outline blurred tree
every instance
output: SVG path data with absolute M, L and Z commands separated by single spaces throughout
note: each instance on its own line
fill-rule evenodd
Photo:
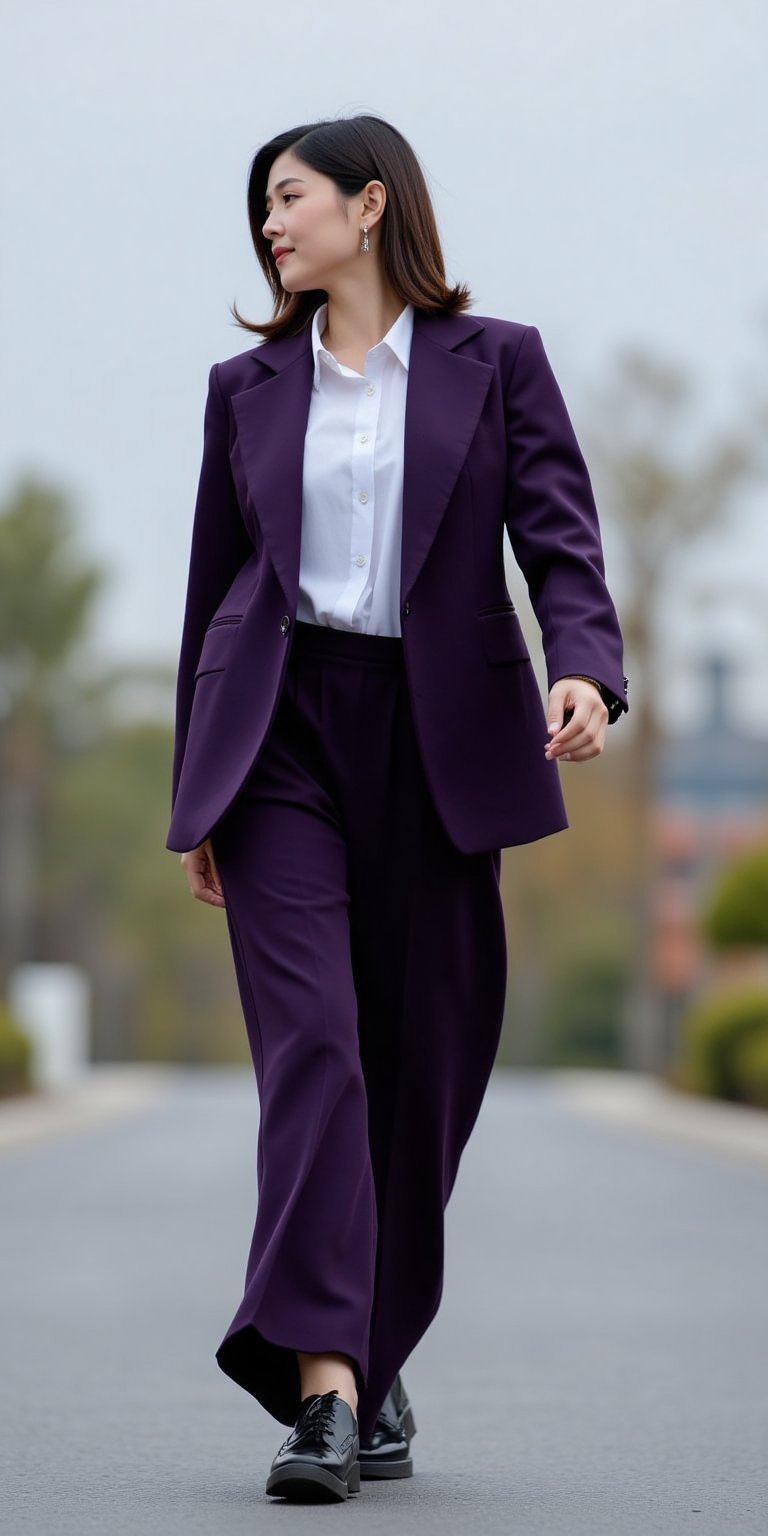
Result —
M 502 885 L 508 944 L 507 1010 L 498 1059 L 500 1064 L 542 1066 L 566 1060 L 560 1054 L 572 1024 L 576 1026 L 577 1000 L 568 994 L 567 977 L 574 967 L 590 967 L 599 954 L 614 977 L 621 969 L 623 982 L 614 989 L 614 1001 L 623 1001 L 631 919 L 627 876 L 634 836 L 626 811 L 625 775 L 628 747 L 620 740 L 585 772 L 579 764 L 562 776 L 571 826 L 566 834 L 503 850 Z
M 90 631 L 94 605 L 112 577 L 78 550 L 74 509 L 62 493 L 28 476 L 18 483 L 0 511 L 0 998 L 12 967 L 26 959 L 62 959 L 83 965 L 92 987 L 95 1059 L 120 1059 L 132 1056 L 193 1060 L 244 1059 L 247 1052 L 228 950 L 224 912 L 192 905 L 181 870 L 163 847 L 169 806 L 172 734 L 167 725 L 140 718 L 149 691 L 160 690 L 164 707 L 175 680 L 175 668 L 164 663 L 108 664 L 94 651 Z
M 697 540 L 723 525 L 739 487 L 762 471 L 754 423 L 738 430 L 707 433 L 704 446 L 683 446 L 695 425 L 693 381 L 679 368 L 633 346 L 621 351 L 596 401 L 589 453 L 601 482 L 600 502 L 606 524 L 617 530 L 622 545 L 624 594 L 620 614 L 627 652 L 626 669 L 629 679 L 631 749 L 627 762 L 628 815 L 632 833 L 631 872 L 633 890 L 631 976 L 623 1027 L 625 1066 L 656 1071 L 665 1067 L 661 1010 L 653 988 L 651 958 L 654 894 L 657 876 L 653 813 L 657 757 L 660 740 L 658 700 L 664 689 L 667 660 L 658 646 L 665 613 L 676 606 L 688 556 Z
M 247 1058 L 247 1045 L 231 963 L 225 911 L 192 902 L 178 856 L 169 854 L 163 845 L 169 814 L 169 780 L 172 734 L 165 724 L 141 720 L 107 728 L 87 749 L 69 753 L 59 764 L 52 796 L 43 899 L 53 918 L 48 931 L 48 952 L 79 955 L 91 976 L 94 996 L 94 1059 L 180 1060 L 194 1063 Z
M 101 587 L 104 575 L 74 551 L 72 510 L 62 494 L 28 477 L 19 483 L 0 513 L 0 849 L 0 993 L 4 992 L 10 968 L 33 950 L 35 910 L 40 873 L 40 850 L 56 721 L 60 705 L 59 678 L 87 624 L 93 602 Z

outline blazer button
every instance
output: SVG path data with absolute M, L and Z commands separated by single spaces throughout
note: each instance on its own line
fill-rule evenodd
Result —
M 287 633 L 290 626 L 290 615 L 285 614 L 281 617 L 280 624 L 281 630 L 284 636 Z
M 401 612 L 402 616 L 406 616 L 410 614 L 411 608 L 410 601 L 406 600 L 402 607 Z

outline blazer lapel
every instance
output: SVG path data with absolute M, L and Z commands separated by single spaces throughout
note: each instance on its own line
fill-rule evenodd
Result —
M 460 344 L 483 329 L 482 321 L 467 314 L 429 313 L 415 310 L 406 395 L 403 473 L 403 514 L 400 583 L 400 602 L 410 593 L 434 539 L 472 441 L 494 371 L 492 365 L 458 352 Z M 253 349 L 252 359 L 268 371 L 264 380 L 232 396 L 239 448 L 249 492 L 273 564 L 292 612 L 297 604 L 300 555 L 304 442 L 311 400 L 313 365 L 310 327 L 298 336 L 270 340 Z
M 454 349 L 484 328 L 481 321 L 467 315 L 416 312 L 409 361 L 404 434 L 403 515 L 400 584 L 401 603 L 410 594 L 436 535 L 474 435 L 494 372 L 493 366 Z
M 297 605 L 302 506 L 304 441 L 311 397 L 313 359 L 310 330 L 297 336 L 266 341 L 252 351 L 253 360 L 269 371 L 263 381 L 231 397 L 238 434 L 238 444 L 249 493 L 268 551 L 292 613 Z

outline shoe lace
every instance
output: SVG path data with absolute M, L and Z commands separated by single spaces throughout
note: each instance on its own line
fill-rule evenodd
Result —
M 336 1388 L 318 1396 L 308 1407 L 306 1418 L 306 1428 L 320 1441 L 329 1428 L 334 1418 L 334 1402 L 338 1394 Z

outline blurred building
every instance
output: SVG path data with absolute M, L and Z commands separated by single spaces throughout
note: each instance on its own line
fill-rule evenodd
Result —
M 656 909 L 654 981 L 664 1002 L 669 1047 L 674 1047 L 677 1021 L 689 998 L 714 977 L 735 970 L 741 976 L 760 963 L 760 957 L 744 953 L 724 962 L 714 959 L 697 932 L 699 910 L 722 867 L 733 856 L 760 844 L 768 845 L 768 740 L 743 731 L 729 704 L 729 685 L 733 665 L 722 655 L 714 652 L 703 660 L 708 699 L 705 716 L 696 730 L 681 737 L 668 738 L 661 748 L 657 786 L 656 836 L 660 870 Z

